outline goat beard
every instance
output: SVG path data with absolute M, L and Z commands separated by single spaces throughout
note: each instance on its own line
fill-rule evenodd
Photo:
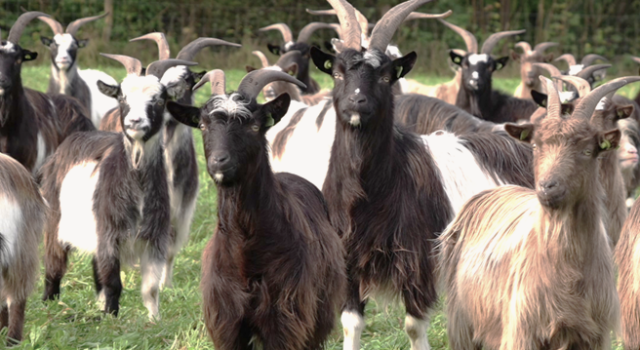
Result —
M 11 105 L 11 98 L 5 94 L 6 95 L 0 96 L 0 127 L 4 127 L 4 126 L 7 121 L 9 117 L 9 108 Z
M 136 140 L 132 140 L 131 142 L 130 153 L 131 161 L 134 169 L 138 170 L 142 161 L 144 153 L 144 142 Z

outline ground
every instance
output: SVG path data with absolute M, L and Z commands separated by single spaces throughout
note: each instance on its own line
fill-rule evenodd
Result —
M 205 329 L 202 316 L 202 301 L 199 287 L 201 254 L 216 225 L 216 189 L 206 171 L 199 131 L 195 132 L 200 174 L 200 193 L 188 245 L 182 251 L 177 258 L 174 275 L 174 288 L 162 290 L 160 300 L 161 321 L 151 322 L 147 321 L 147 312 L 142 303 L 140 293 L 140 273 L 135 269 L 127 269 L 121 273 L 124 289 L 121 299 L 120 317 L 104 316 L 97 306 L 93 284 L 90 257 L 72 254 L 69 264 L 69 271 L 63 280 L 61 300 L 53 302 L 42 302 L 43 283 L 41 274 L 36 290 L 29 300 L 23 342 L 14 349 L 214 349 Z M 409 349 L 409 341 L 403 330 L 404 313 L 401 307 L 392 305 L 382 309 L 371 302 L 366 313 L 366 328 L 363 334 L 362 348 L 370 350 Z M 440 305 L 432 317 L 429 338 L 432 349 L 447 349 L 446 321 Z M 34 67 L 24 64 L 22 75 L 25 86 L 44 91 L 48 85 L 49 67 Z M 341 329 L 339 322 L 327 345 L 327 349 L 341 349 Z M 244 74 L 241 70 L 227 71 L 227 88 L 234 89 Z M 495 87 L 514 92 L 518 79 L 496 79 Z M 435 84 L 451 79 L 408 75 L 426 84 Z M 105 68 L 104 70 L 119 81 L 125 76 L 124 68 Z M 201 105 L 207 98 L 210 90 L 208 84 L 197 93 L 197 104 Z M 327 75 L 314 75 L 324 87 L 331 88 L 331 82 Z M 635 96 L 640 86 L 635 85 L 624 90 L 625 96 Z M 7 335 L 4 329 L 0 334 L 3 338 Z M 616 341 L 614 347 L 622 349 Z

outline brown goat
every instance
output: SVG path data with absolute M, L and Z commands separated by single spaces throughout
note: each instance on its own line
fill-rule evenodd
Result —
M 539 69 L 532 63 L 543 62 L 548 62 L 552 60 L 554 54 L 545 55 L 544 51 L 559 44 L 552 42 L 544 42 L 537 45 L 532 50 L 530 45 L 526 42 L 523 41 L 516 44 L 516 47 L 522 48 L 523 52 L 521 53 L 512 52 L 512 58 L 517 61 L 519 60 L 521 66 L 520 70 L 521 80 L 513 96 L 518 98 L 532 100 L 531 92 L 532 90 L 541 91 L 541 83 L 538 77 L 540 74 Z
M 605 235 L 603 220 L 604 190 L 600 182 L 598 168 L 599 158 L 616 147 L 620 138 L 620 130 L 601 131 L 590 122 L 591 115 L 602 97 L 631 81 L 621 80 L 603 85 L 583 98 L 572 115 L 562 115 L 559 95 L 552 82 L 543 77 L 549 96 L 547 116 L 540 118 L 533 124 L 507 124 L 505 128 L 514 138 L 533 144 L 534 150 L 534 164 L 535 190 L 512 186 L 505 186 L 482 193 L 468 201 L 462 211 L 440 237 L 440 275 L 446 288 L 449 343 L 452 349 L 604 349 L 610 349 L 610 333 L 618 324 L 619 304 L 614 285 L 614 269 L 611 250 Z

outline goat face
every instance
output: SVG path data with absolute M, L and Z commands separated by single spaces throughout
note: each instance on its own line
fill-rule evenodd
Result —
M 364 54 L 355 50 L 349 49 L 341 53 L 336 57 L 325 53 L 315 48 L 311 48 L 311 56 L 316 66 L 324 72 L 333 76 L 334 80 L 333 94 L 335 107 L 342 122 L 347 123 L 355 127 L 366 127 L 371 122 L 373 117 L 389 111 L 393 104 L 392 86 L 399 79 L 403 77 L 412 69 L 417 57 L 414 52 L 393 61 L 385 54 L 377 50 L 366 51 Z
M 635 168 L 638 163 L 638 145 L 640 145 L 640 133 L 637 121 L 630 119 L 623 119 L 618 122 L 618 125 L 622 133 L 620 142 L 620 146 L 617 151 L 621 169 L 625 171 Z
M 476 93 L 484 92 L 491 88 L 491 81 L 493 72 L 502 69 L 508 61 L 508 57 L 504 57 L 497 59 L 493 59 L 489 54 L 469 54 L 462 56 L 451 50 L 450 55 L 452 62 L 462 68 L 462 83 L 465 90 Z
M 8 98 L 11 94 L 13 87 L 19 85 L 20 79 L 21 66 L 22 62 L 33 60 L 37 57 L 37 53 L 22 49 L 19 45 L 6 41 L 0 41 L 0 98 Z
M 562 118 L 545 117 L 537 120 L 535 124 L 506 124 L 505 129 L 512 137 L 532 144 L 534 157 L 534 167 L 535 189 L 539 200 L 542 205 L 551 209 L 568 208 L 582 200 L 585 193 L 593 190 L 593 181 L 597 181 L 597 174 L 591 174 L 597 167 L 598 158 L 601 153 L 615 149 L 620 142 L 620 131 L 616 129 L 600 133 L 589 121 L 574 119 L 565 119 L 566 115 Z
M 287 112 L 290 102 L 289 94 L 282 94 L 277 98 L 263 105 L 257 104 L 254 99 L 248 101 L 246 97 L 237 92 L 230 95 L 215 95 L 200 109 L 171 102 L 166 106 L 174 118 L 182 123 L 192 127 L 201 129 L 208 173 L 219 185 L 230 186 L 242 181 L 244 177 L 252 178 L 259 161 L 267 161 L 267 143 L 265 134 L 269 128 L 277 123 Z
M 102 93 L 117 99 L 119 104 L 121 124 L 125 134 L 131 140 L 146 142 L 159 132 L 165 120 L 165 106 L 168 95 L 165 88 L 155 76 L 138 76 L 130 75 L 125 78 L 120 86 L 111 86 L 99 81 L 98 85 Z
M 50 49 L 52 62 L 58 71 L 67 71 L 76 63 L 77 51 L 80 48 L 84 48 L 88 42 L 88 40 L 76 40 L 71 34 L 66 33 L 62 34 L 57 34 L 51 39 L 45 37 L 41 37 L 41 42 Z

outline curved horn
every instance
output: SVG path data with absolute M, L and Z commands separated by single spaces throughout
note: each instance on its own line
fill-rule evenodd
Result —
M 566 54 L 564 54 L 555 59 L 554 62 L 561 61 L 565 61 L 569 66 L 573 66 L 577 64 L 576 61 L 575 57 L 572 54 L 568 53 Z
M 57 21 L 54 19 L 49 17 L 39 16 L 38 19 L 46 23 L 52 30 L 54 34 L 55 35 L 59 34 L 63 34 L 64 32 L 62 25 Z
M 296 85 L 302 88 L 307 87 L 303 83 L 286 73 L 279 71 L 264 69 L 256 70 L 249 73 L 243 78 L 238 87 L 238 92 L 245 96 L 246 98 L 253 99 L 258 95 L 264 86 L 274 81 L 285 81 Z
M 545 50 L 546 50 L 552 47 L 558 46 L 560 44 L 553 42 L 543 42 L 541 43 L 540 43 L 535 46 L 533 51 L 536 53 L 541 55 L 544 54 Z
M 388 11 L 376 24 L 372 32 L 369 47 L 369 49 L 376 49 L 384 53 L 386 49 L 397 29 L 404 21 L 409 14 L 421 6 L 432 1 L 433 0 L 415 0 L 413 1 L 408 1 L 395 6 Z M 444 17 L 444 13 L 439 15 L 433 15 L 433 18 L 440 18 Z
M 161 79 L 166 70 L 172 67 L 180 65 L 189 66 L 194 66 L 199 63 L 184 60 L 176 59 L 166 59 L 164 60 L 154 61 L 148 65 L 146 71 L 145 75 L 148 76 L 152 75 L 160 79 Z
M 640 64 L 640 57 L 632 57 L 632 58 L 636 63 Z
M 89 17 L 81 18 L 74 21 L 69 24 L 66 29 L 66 33 L 70 34 L 73 36 L 75 36 L 80 27 L 87 23 L 106 17 L 109 13 L 110 12 L 103 13 L 105 14 Z
M 137 59 L 129 56 L 121 55 L 109 54 L 101 53 L 99 54 L 103 56 L 115 60 L 119 62 L 124 66 L 126 70 L 128 75 L 134 74 L 135 75 L 140 76 L 142 72 L 142 66 L 141 62 Z
M 515 47 L 518 48 L 518 47 L 522 49 L 525 54 L 529 54 L 533 52 L 532 51 L 530 44 L 524 41 L 522 41 L 515 44 Z
M 217 70 L 212 70 L 206 73 L 198 83 L 194 86 L 192 90 L 196 90 L 208 82 L 210 82 L 211 86 L 211 95 L 225 95 L 226 85 L 226 80 L 225 73 L 219 69 L 215 69 Z
M 499 41 L 504 38 L 511 36 L 519 35 L 525 33 L 527 30 L 517 30 L 513 31 L 504 31 L 492 34 L 485 41 L 482 46 L 481 53 L 490 55 L 492 51 Z
M 342 46 L 345 49 L 350 48 L 359 51 L 361 50 L 361 37 L 362 31 L 357 19 L 353 6 L 344 0 L 327 0 L 335 10 L 337 16 L 340 24 L 340 38 L 344 42 Z
M 282 23 L 278 23 L 276 24 L 270 25 L 259 29 L 259 31 L 263 32 L 271 30 L 276 30 L 280 31 L 284 39 L 284 43 L 293 42 L 293 37 L 292 33 L 290 29 L 286 24 Z
M 361 33 L 365 34 L 365 36 L 368 36 L 369 32 L 370 25 L 367 18 L 358 10 L 354 8 L 355 13 L 357 21 L 360 27 Z
M 533 63 L 533 66 L 542 69 L 546 71 L 550 74 L 551 77 L 560 76 L 562 76 L 562 74 L 558 68 L 553 65 L 546 63 Z M 559 82 L 557 88 L 558 91 L 562 91 L 562 82 Z
M 201 37 L 188 44 L 180 50 L 176 57 L 178 59 L 192 61 L 195 57 L 203 48 L 208 47 L 224 45 L 225 46 L 238 47 L 242 47 L 242 45 L 225 41 L 220 39 L 205 37 Z
M 302 58 L 301 52 L 296 50 L 292 50 L 281 56 L 278 60 L 275 65 L 279 66 L 281 68 L 288 68 L 289 64 L 300 62 Z
M 160 32 L 154 32 L 138 37 L 128 40 L 131 42 L 143 40 L 151 40 L 155 41 L 158 47 L 159 55 L 159 60 L 165 60 L 170 58 L 170 51 L 169 44 L 164 33 Z
M 615 79 L 600 86 L 592 91 L 579 102 L 574 111 L 573 116 L 590 119 L 596 107 L 602 98 L 609 94 L 630 83 L 640 81 L 640 77 L 624 77 Z
M 478 52 L 478 46 L 477 41 L 474 35 L 470 32 L 462 28 L 448 22 L 444 20 L 440 19 L 439 21 L 462 37 L 465 42 L 467 48 L 467 52 L 472 54 Z
M 446 18 L 452 15 L 452 10 L 448 10 L 447 12 L 440 14 L 436 15 L 417 12 L 412 12 L 405 18 L 405 22 L 406 21 L 417 19 L 437 19 Z
M 552 118 L 560 118 L 561 114 L 561 102 L 559 94 L 553 81 L 543 76 L 539 76 L 540 81 L 545 85 L 548 99 L 547 104 L 547 116 L 550 116 Z
M 335 29 L 335 25 L 330 23 L 317 22 L 313 22 L 308 24 L 304 27 L 302 29 L 299 33 L 297 40 L 298 43 L 307 43 L 311 36 L 314 32 L 320 29 Z
M 254 50 L 256 51 L 252 51 L 252 55 L 253 54 L 259 58 L 261 62 L 263 68 L 269 67 L 270 65 L 267 58 L 264 53 L 258 50 Z
M 591 65 L 596 60 L 601 60 L 605 62 L 608 62 L 608 60 L 604 57 L 600 55 L 594 54 L 588 54 L 582 58 L 581 63 L 582 65 L 587 66 Z
M 601 64 L 597 65 L 594 65 L 583 68 L 581 71 L 575 75 L 584 79 L 587 79 L 592 76 L 594 72 L 611 67 L 611 65 L 609 64 Z
M 306 9 L 306 12 L 313 15 L 337 15 L 336 11 L 335 9 L 325 10 L 314 10 Z
M 19 16 L 19 17 L 10 29 L 7 41 L 11 42 L 18 45 L 21 36 L 27 24 L 37 17 L 45 17 L 49 18 L 51 16 L 42 12 L 34 11 L 26 12 Z
M 579 97 L 584 97 L 591 92 L 591 86 L 588 81 L 582 78 L 575 76 L 568 76 L 563 75 L 559 76 L 553 76 L 553 78 L 563 81 L 573 86 L 577 89 Z

